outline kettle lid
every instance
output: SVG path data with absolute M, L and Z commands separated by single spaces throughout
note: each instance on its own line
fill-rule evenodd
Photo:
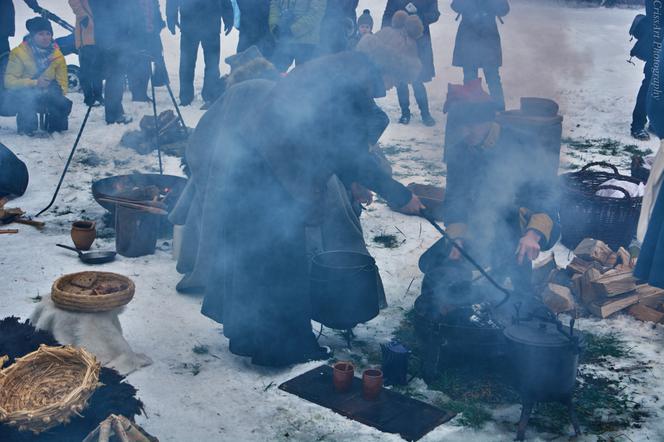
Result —
M 558 330 L 555 324 L 547 322 L 533 320 L 535 321 L 523 321 L 517 324 L 505 328 L 504 335 L 507 339 L 521 344 L 545 347 L 562 347 L 570 345 L 572 342 L 570 338 L 570 328 L 563 325 L 562 332 Z

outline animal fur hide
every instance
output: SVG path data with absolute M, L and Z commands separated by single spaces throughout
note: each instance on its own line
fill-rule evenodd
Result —
M 38 435 L 27 432 L 19 432 L 15 429 L 0 423 L 0 441 L 5 442 L 80 442 L 105 419 L 111 414 L 123 415 L 133 421 L 136 416 L 142 414 L 143 404 L 136 396 L 137 390 L 128 383 L 124 382 L 125 378 L 116 371 L 108 368 L 102 368 L 100 372 L 100 381 L 102 385 L 95 391 L 88 402 L 88 406 L 82 413 L 82 417 L 74 417 L 68 425 L 56 427 Z M 38 331 L 27 321 L 21 323 L 17 317 L 8 317 L 0 321 L 0 355 L 7 355 L 10 359 L 8 364 L 13 363 L 15 359 L 37 350 L 40 344 L 53 345 L 60 345 L 49 332 Z
M 99 313 L 76 313 L 63 310 L 56 307 L 48 295 L 37 306 L 30 319 L 31 323 L 39 330 L 51 332 L 57 341 L 65 345 L 71 345 L 84 348 L 94 354 L 103 365 L 112 368 L 125 375 L 152 363 L 150 358 L 142 354 L 134 353 L 130 346 L 124 338 L 118 316 L 122 309 Z

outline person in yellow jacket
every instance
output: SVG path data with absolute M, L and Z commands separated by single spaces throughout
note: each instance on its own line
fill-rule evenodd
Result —
M 29 34 L 20 45 L 11 51 L 4 78 L 4 84 L 9 96 L 7 102 L 12 103 L 17 113 L 17 128 L 19 133 L 33 135 L 38 128 L 37 112 L 46 114 L 46 125 L 44 129 L 50 132 L 67 130 L 69 114 L 73 103 L 65 97 L 68 85 L 66 64 L 63 54 L 53 40 L 53 31 L 49 21 L 40 16 L 27 20 L 26 24 Z
M 78 50 L 79 60 L 81 66 L 80 75 L 81 85 L 84 95 L 84 101 L 87 106 L 94 105 L 98 105 L 103 103 L 103 60 L 95 39 L 95 25 L 93 12 L 88 0 L 69 0 L 69 4 L 76 17 L 75 38 L 75 43 Z

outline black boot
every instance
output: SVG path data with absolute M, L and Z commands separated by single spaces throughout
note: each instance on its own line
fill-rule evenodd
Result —
M 404 125 L 408 125 L 410 123 L 411 115 L 409 111 L 405 112 L 402 111 L 402 114 L 399 120 L 399 123 Z

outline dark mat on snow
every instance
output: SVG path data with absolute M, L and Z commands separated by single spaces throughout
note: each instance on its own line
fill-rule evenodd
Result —
M 438 426 L 452 419 L 455 414 L 384 388 L 376 401 L 368 401 L 362 398 L 362 384 L 361 379 L 355 377 L 352 387 L 348 393 L 336 393 L 332 381 L 332 367 L 323 365 L 290 380 L 280 385 L 280 389 L 322 406 L 344 416 L 387 433 L 398 434 L 409 442 L 418 440 Z

